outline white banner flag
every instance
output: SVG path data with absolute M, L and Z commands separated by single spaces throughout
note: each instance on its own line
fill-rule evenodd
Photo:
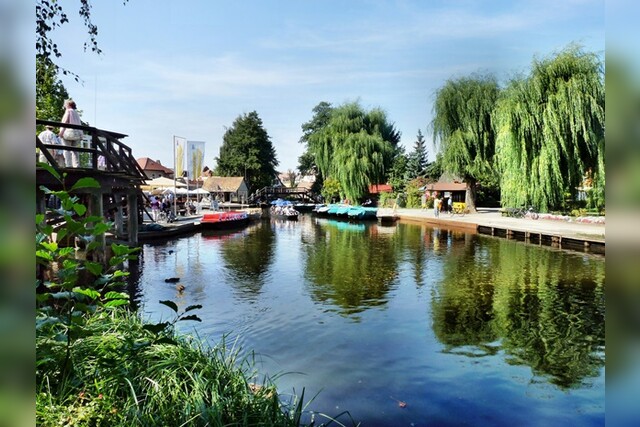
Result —
M 188 175 L 189 179 L 194 180 L 198 179 L 201 176 L 204 165 L 205 145 L 205 141 L 187 141 L 187 147 L 186 160 Z
M 187 142 L 186 138 L 174 136 L 174 175 L 176 178 L 181 177 L 185 169 L 186 147 Z

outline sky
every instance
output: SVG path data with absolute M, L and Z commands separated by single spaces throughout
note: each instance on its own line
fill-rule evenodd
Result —
M 51 33 L 63 54 L 57 63 L 81 76 L 82 83 L 60 75 L 72 98 L 76 101 L 84 121 L 99 128 L 128 134 L 123 141 L 131 147 L 136 158 L 149 157 L 173 168 L 173 136 L 206 142 L 205 165 L 214 168 L 224 134 L 238 116 L 256 110 L 276 149 L 279 171 L 295 170 L 305 147 L 299 143 L 302 124 L 312 119 L 312 108 L 323 100 L 336 106 L 356 100 L 366 109 L 381 107 L 402 134 L 401 144 L 410 152 L 419 129 L 426 136 L 430 159 L 436 157 L 429 126 L 435 93 L 447 80 L 477 73 L 493 73 L 501 83 L 529 71 L 533 59 L 547 57 L 573 43 L 581 44 L 585 50 L 605 55 L 605 5 L 603 0 L 493 0 L 481 1 L 325 0 L 161 1 L 155 0 L 93 1 L 92 17 L 99 30 L 98 41 L 102 55 L 82 51 L 88 36 L 77 13 L 77 2 L 63 2 L 71 22 Z

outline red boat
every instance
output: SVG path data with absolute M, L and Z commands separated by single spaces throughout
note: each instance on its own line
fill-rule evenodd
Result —
M 201 222 L 202 227 L 210 229 L 228 229 L 240 227 L 245 225 L 248 223 L 249 219 L 247 212 L 241 211 L 218 211 L 220 212 L 204 213 Z

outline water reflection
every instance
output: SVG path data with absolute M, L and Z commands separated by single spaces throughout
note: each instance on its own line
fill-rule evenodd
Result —
M 268 272 L 274 256 L 275 235 L 273 230 L 264 224 L 259 223 L 246 229 L 236 238 L 223 238 L 220 249 L 227 271 L 227 281 L 240 297 L 256 301 L 268 277 Z
M 214 344 L 229 333 L 245 348 L 263 356 L 259 372 L 278 377 L 278 385 L 284 392 L 304 386 L 312 394 L 322 390 L 312 406 L 329 414 L 336 405 L 349 410 L 364 425 L 421 425 L 427 420 L 434 425 L 560 425 L 601 425 L 604 417 L 604 257 L 572 253 L 453 230 L 404 223 L 383 227 L 373 223 L 349 223 L 301 215 L 298 221 L 266 220 L 238 232 L 200 233 L 161 245 L 145 245 L 140 267 L 141 309 L 154 319 L 168 315 L 158 300 L 177 299 L 180 305 L 201 304 L 202 323 L 193 326 L 206 341 Z M 186 288 L 181 296 L 162 279 L 174 275 L 182 278 Z M 401 410 L 391 396 L 408 402 L 408 407 Z M 280 376 L 280 372 L 302 372 L 305 376 Z
M 386 304 L 388 299 L 387 294 L 397 276 L 397 260 L 394 254 L 393 240 L 374 238 L 369 231 L 376 228 L 376 224 L 350 223 L 345 221 L 320 219 L 316 221 L 313 227 L 313 244 L 304 246 L 305 275 L 311 296 L 314 300 L 337 307 L 339 312 L 346 315 L 353 315 L 369 308 Z
M 437 338 L 446 345 L 446 351 L 464 353 L 475 356 L 484 352 L 494 354 L 496 350 L 494 343 L 498 340 L 510 363 L 529 365 L 535 374 L 547 377 L 550 382 L 564 388 L 579 386 L 586 378 L 598 376 L 604 363 L 604 263 L 588 257 L 569 256 L 550 250 L 543 250 L 515 242 L 502 242 L 479 245 L 466 245 L 464 251 L 457 251 L 445 260 L 442 280 L 432 301 L 433 327 Z

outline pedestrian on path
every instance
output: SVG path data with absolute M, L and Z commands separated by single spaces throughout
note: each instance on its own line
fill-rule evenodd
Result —
M 437 219 L 439 216 L 441 199 L 438 197 L 437 193 L 434 199 L 434 215 Z

